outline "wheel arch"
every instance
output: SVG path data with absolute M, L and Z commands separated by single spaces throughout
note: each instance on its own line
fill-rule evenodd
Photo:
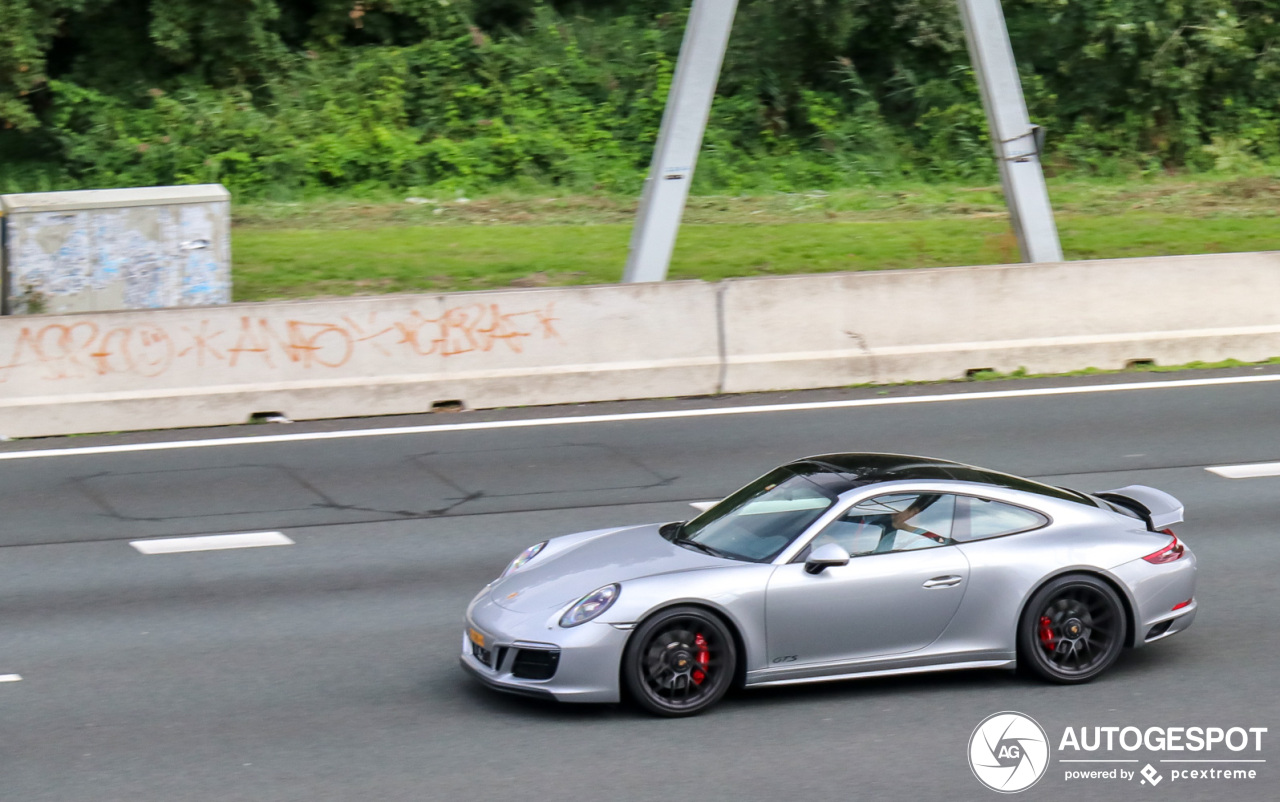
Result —
M 668 610 L 682 607 L 699 609 L 715 617 L 725 626 L 733 640 L 737 655 L 731 689 L 739 689 L 744 687 L 747 673 L 746 644 L 741 629 L 733 616 L 723 609 L 704 601 L 706 600 L 674 600 L 664 603 L 649 610 L 637 620 L 626 641 L 623 645 L 623 655 L 627 654 L 632 640 L 642 624 L 654 616 Z M 625 689 L 625 684 L 622 680 L 623 662 L 619 661 L 619 685 Z
M 1085 575 L 1099 580 L 1108 585 L 1120 598 L 1127 624 L 1124 647 L 1131 648 L 1137 643 L 1137 634 L 1138 624 L 1135 604 L 1126 587 L 1112 576 L 1100 569 L 1094 567 L 1076 566 L 1058 571 L 1044 577 L 1030 589 L 1021 602 L 1016 619 L 1016 626 L 1020 627 L 1029 604 L 1039 591 L 1051 582 L 1062 577 L 1072 575 Z M 1015 629 L 1015 647 L 1017 639 Z

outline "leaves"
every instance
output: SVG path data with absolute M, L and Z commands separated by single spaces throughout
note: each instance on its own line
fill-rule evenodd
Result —
M 690 0 L 10 0 L 0 0 L 0 130 L 0 149 L 45 166 L 24 172 L 44 186 L 52 173 L 63 186 L 222 181 L 243 195 L 345 188 L 438 186 L 466 191 L 511 182 L 634 191 L 648 166 L 674 70 Z M 953 0 L 741 0 L 695 179 L 700 190 L 795 189 L 930 177 L 988 180 L 994 173 L 986 126 Z M 1047 162 L 1053 170 L 1104 174 L 1168 168 L 1245 170 L 1280 159 L 1280 0 L 1006 0 L 1004 5 L 1032 117 L 1049 131 Z

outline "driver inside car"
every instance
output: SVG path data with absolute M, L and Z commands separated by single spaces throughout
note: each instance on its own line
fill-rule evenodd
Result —
M 940 517 L 943 496 L 937 494 L 920 494 L 877 498 L 860 503 L 818 535 L 811 544 L 810 551 L 828 542 L 837 543 L 852 556 L 914 549 L 950 543 L 948 538 L 929 529 L 924 524 L 933 524 L 932 519 Z M 949 512 L 944 519 L 949 523 Z

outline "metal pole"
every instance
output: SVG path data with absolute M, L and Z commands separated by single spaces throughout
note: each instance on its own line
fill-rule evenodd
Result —
M 627 283 L 661 281 L 666 277 L 708 117 L 737 5 L 737 0 L 694 0 L 689 17 L 649 171 L 644 187 L 632 235 L 623 281 Z
M 1059 262 L 1063 256 L 1040 162 L 1039 129 L 1030 122 L 1001 6 L 999 0 L 958 0 L 970 56 L 980 89 L 1011 220 L 1024 262 Z
M 0 197 L 0 316 L 12 314 L 10 296 L 12 292 L 8 261 L 8 243 L 7 220 L 5 213 L 3 197 Z M 0 439 L 4 435 L 0 433 Z

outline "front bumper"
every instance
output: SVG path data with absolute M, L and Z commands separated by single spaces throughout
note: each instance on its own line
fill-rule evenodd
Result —
M 463 668 L 480 682 L 496 690 L 523 696 L 552 700 L 556 699 L 555 695 L 549 689 L 536 685 L 532 682 L 523 682 L 502 681 L 495 672 L 489 670 L 482 664 L 478 664 L 476 659 L 465 651 L 460 658 L 460 662 Z M 465 644 L 464 650 L 468 648 Z
M 461 665 L 464 669 L 490 688 L 520 695 L 574 702 L 618 702 L 621 698 L 619 669 L 629 630 L 594 621 L 571 628 L 558 627 L 559 610 L 547 610 L 545 615 L 520 613 L 497 606 L 483 592 L 469 607 L 462 637 Z M 531 679 L 516 673 L 531 673 L 516 666 L 518 657 L 531 652 L 541 657 L 551 652 L 557 652 L 553 676 L 547 679 Z M 484 637 L 488 663 L 476 655 L 468 629 L 474 629 Z

